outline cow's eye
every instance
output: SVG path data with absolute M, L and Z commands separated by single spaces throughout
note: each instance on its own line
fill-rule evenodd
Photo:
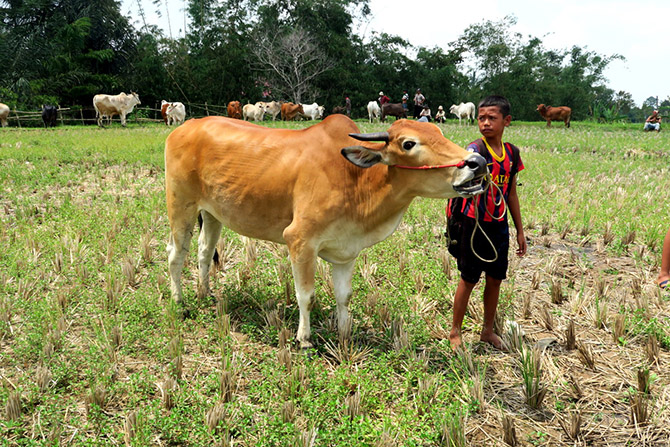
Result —
M 412 141 L 405 141 L 403 144 L 403 149 L 408 151 L 412 149 L 415 146 L 416 142 Z

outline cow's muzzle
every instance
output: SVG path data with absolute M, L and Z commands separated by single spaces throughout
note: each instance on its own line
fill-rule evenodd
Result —
M 464 165 L 460 170 L 458 177 L 453 186 L 455 191 L 460 195 L 464 197 L 470 197 L 482 193 L 487 189 L 488 185 L 485 181 L 488 171 L 486 161 L 479 153 L 472 153 L 465 161 Z

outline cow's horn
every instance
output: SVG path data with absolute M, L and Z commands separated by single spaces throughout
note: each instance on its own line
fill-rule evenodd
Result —
M 387 143 L 389 142 L 389 132 L 377 132 L 375 133 L 368 133 L 362 134 L 354 133 L 350 133 L 349 136 L 360 141 L 383 141 Z

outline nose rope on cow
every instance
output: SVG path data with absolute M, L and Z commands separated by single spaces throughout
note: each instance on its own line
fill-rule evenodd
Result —
M 470 238 L 471 250 L 476 257 L 483 262 L 492 263 L 498 259 L 498 253 L 493 243 L 480 224 L 478 216 L 479 212 L 479 201 L 482 195 L 486 195 L 486 192 L 493 186 L 498 191 L 499 197 L 498 201 L 493 194 L 493 202 L 495 207 L 502 206 L 501 212 L 499 216 L 494 216 L 486 207 L 486 213 L 494 220 L 501 221 L 505 216 L 507 205 L 504 199 L 504 196 L 500 188 L 492 179 L 489 172 L 485 177 L 483 181 L 485 185 L 484 192 L 476 197 L 474 210 L 475 216 L 475 227 Z M 478 229 L 479 229 L 493 250 L 494 255 L 492 259 L 485 259 L 478 254 L 474 248 L 474 236 Z M 451 167 L 463 168 L 466 164 L 465 159 L 455 164 L 425 166 L 411 166 L 393 165 L 393 167 L 404 169 L 419 170 L 424 170 L 437 169 Z
M 496 207 L 503 205 L 499 216 L 493 216 L 486 206 L 486 212 L 493 220 L 501 221 L 505 216 L 507 205 L 500 187 L 493 181 L 489 172 L 484 179 L 484 183 L 486 183 L 485 192 L 477 196 L 474 204 L 475 224 L 470 240 L 472 254 L 473 253 L 480 261 L 490 263 L 495 262 L 498 258 L 498 253 L 493 243 L 481 226 L 478 218 L 479 210 L 479 201 L 482 195 L 485 195 L 492 185 L 499 192 L 499 200 L 496 201 L 495 196 L 493 196 L 493 202 Z M 487 241 L 493 250 L 494 255 L 492 259 L 485 259 L 476 252 L 474 248 L 474 237 L 478 228 L 481 231 Z
M 484 193 L 478 195 L 474 201 L 475 226 L 473 229 L 470 239 L 471 251 L 480 261 L 489 263 L 494 262 L 498 259 L 498 253 L 493 243 L 480 224 L 479 219 L 479 202 L 482 195 L 486 195 L 486 193 L 492 186 L 499 191 L 499 200 L 496 200 L 494 195 L 494 205 L 497 207 L 502 205 L 500 216 L 495 216 L 491 214 L 487 207 L 486 212 L 493 220 L 501 221 L 505 216 L 507 204 L 500 188 L 493 180 L 489 172 L 483 180 L 484 185 Z M 474 247 L 474 236 L 478 228 L 480 230 L 493 250 L 494 255 L 492 259 L 485 259 L 477 253 Z M 451 236 L 449 232 L 449 225 L 447 225 L 447 240 L 451 240 Z

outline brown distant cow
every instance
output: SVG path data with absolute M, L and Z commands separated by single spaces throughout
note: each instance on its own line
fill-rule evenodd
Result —
M 281 119 L 287 121 L 291 121 L 295 119 L 298 114 L 304 115 L 304 111 L 301 104 L 296 104 L 290 102 L 281 104 Z
M 228 117 L 238 119 L 242 119 L 242 107 L 240 102 L 238 101 L 230 101 L 227 106 L 227 113 Z
M 546 106 L 543 104 L 538 104 L 537 110 L 540 114 L 547 122 L 547 127 L 551 127 L 551 120 L 556 120 L 554 121 L 560 120 L 564 121 L 566 129 L 570 127 L 571 108 L 566 106 L 562 106 L 556 107 Z
M 385 118 L 388 116 L 394 116 L 398 119 L 403 118 L 407 118 L 407 109 L 403 108 L 402 103 L 386 103 L 381 106 L 381 121 L 385 123 Z
M 167 115 L 167 110 L 171 103 L 164 100 L 162 100 L 161 103 L 161 115 L 163 120 L 166 125 L 168 124 Z
M 364 249 L 389 237 L 399 225 L 405 212 L 415 197 L 438 198 L 471 197 L 484 191 L 483 179 L 487 172 L 485 159 L 477 153 L 470 153 L 445 138 L 438 126 L 406 120 L 398 120 L 385 133 L 361 134 L 355 123 L 345 116 L 337 114 L 328 117 L 318 124 L 301 130 L 273 129 L 223 117 L 211 117 L 189 120 L 170 134 L 165 143 L 165 174 L 167 209 L 171 229 L 168 247 L 168 261 L 172 296 L 178 304 L 182 298 L 181 275 L 198 215 L 204 219 L 198 243 L 200 296 L 209 294 L 209 273 L 212 256 L 223 226 L 248 237 L 286 244 L 289 251 L 300 316 L 297 337 L 302 348 L 310 348 L 310 312 L 315 302 L 315 274 L 318 256 L 331 263 L 340 335 L 346 336 L 349 319 L 348 307 L 352 292 L 351 283 L 358 255 Z

